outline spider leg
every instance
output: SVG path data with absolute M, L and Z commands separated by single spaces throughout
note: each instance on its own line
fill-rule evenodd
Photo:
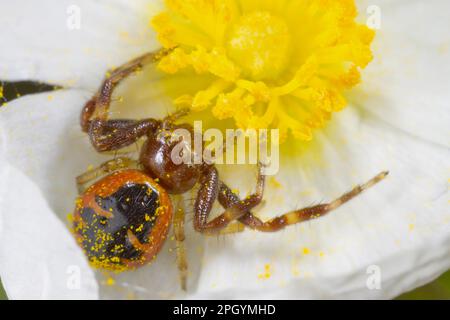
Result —
M 89 132 L 91 143 L 98 152 L 103 152 L 116 151 L 131 145 L 141 138 L 157 128 L 159 121 L 152 119 L 148 119 L 140 121 L 134 120 L 104 120 L 96 119 L 91 121 Z
M 174 123 L 175 122 L 181 118 L 189 114 L 190 113 L 190 109 L 188 108 L 180 108 L 173 113 L 168 115 L 163 121 L 163 123 L 170 124 Z
M 108 120 L 108 113 L 113 92 L 117 85 L 121 83 L 125 79 L 132 74 L 138 71 L 147 65 L 158 61 L 173 50 L 162 49 L 158 51 L 145 54 L 115 69 L 108 72 L 108 75 L 101 86 L 99 90 L 90 101 L 88 101 L 82 111 L 80 122 L 84 132 L 88 132 L 90 127 L 90 122 L 93 118 L 95 119 Z
M 245 225 L 239 222 L 234 222 L 236 223 L 230 223 L 227 227 L 222 230 L 217 234 L 213 234 L 216 235 L 231 235 L 241 233 L 245 231 Z M 208 234 L 205 235 L 208 236 Z
M 316 219 L 322 217 L 358 196 L 366 190 L 385 179 L 389 172 L 383 172 L 364 184 L 356 187 L 351 191 L 329 203 L 305 208 L 293 211 L 264 222 L 254 215 L 249 211 L 238 220 L 243 224 L 252 229 L 263 232 L 277 232 L 291 225 Z M 219 197 L 219 201 L 225 206 L 231 206 L 239 201 L 238 196 L 234 194 L 230 188 L 223 183 L 222 183 Z
M 108 161 L 104 163 L 98 167 L 88 171 L 77 177 L 76 180 L 77 185 L 79 194 L 83 194 L 86 190 L 89 183 L 103 176 L 114 172 L 118 170 L 133 167 L 138 167 L 138 162 L 128 158 L 121 157 L 113 160 Z
M 169 50 L 163 49 L 158 51 L 145 54 L 131 61 L 116 69 L 109 71 L 99 90 L 90 101 L 88 101 L 82 110 L 80 121 L 83 131 L 89 134 L 92 143 L 96 150 L 101 152 L 117 150 L 130 145 L 149 132 L 149 130 L 155 129 L 159 122 L 152 119 L 148 119 L 139 121 L 131 120 L 109 120 L 109 110 L 114 90 L 125 79 L 145 66 L 158 61 L 173 50 Z
M 229 224 L 239 219 L 252 209 L 261 203 L 264 191 L 265 182 L 265 178 L 263 174 L 262 166 L 259 167 L 259 171 L 256 192 L 243 200 L 240 200 L 227 207 L 221 215 L 209 222 L 208 218 L 214 203 L 218 198 L 221 184 L 219 180 L 217 169 L 212 166 L 208 166 L 200 180 L 201 185 L 194 206 L 194 227 L 196 231 L 206 234 L 213 235 L 224 233 L 231 233 L 242 230 L 239 225 L 235 226 Z
M 188 273 L 187 275 L 188 265 L 186 255 L 186 251 L 184 242 L 185 240 L 185 211 L 182 204 L 181 198 L 179 202 L 178 208 L 174 216 L 174 228 L 175 238 L 177 246 L 176 248 L 177 258 L 177 262 L 182 290 L 187 291 L 187 279 Z

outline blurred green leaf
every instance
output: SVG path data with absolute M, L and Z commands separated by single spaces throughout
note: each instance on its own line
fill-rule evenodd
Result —
M 7 297 L 2 285 L 1 280 L 0 281 L 0 300 L 7 300 Z
M 398 300 L 450 300 L 450 272 L 448 272 L 442 276 L 437 280 L 423 287 L 409 293 L 407 293 L 399 297 Z

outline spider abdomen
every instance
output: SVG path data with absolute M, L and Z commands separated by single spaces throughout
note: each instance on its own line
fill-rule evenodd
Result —
M 78 198 L 74 214 L 73 229 L 79 244 L 85 252 L 91 264 L 97 268 L 115 271 L 124 271 L 140 267 L 152 261 L 157 255 L 166 239 L 172 217 L 172 206 L 167 192 L 148 176 L 138 170 L 122 170 L 114 173 L 104 178 L 93 185 L 82 195 Z

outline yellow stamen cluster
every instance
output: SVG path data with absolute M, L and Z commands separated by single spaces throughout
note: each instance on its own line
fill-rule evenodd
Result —
M 347 104 L 342 92 L 360 82 L 360 72 L 372 59 L 370 47 L 375 32 L 355 22 L 357 11 L 353 0 L 165 0 L 167 10 L 154 18 L 151 23 L 157 31 L 159 40 L 165 48 L 177 48 L 160 62 L 159 69 L 168 74 L 177 76 L 171 86 L 176 104 L 190 107 L 194 112 L 211 108 L 213 115 L 220 120 L 233 118 L 239 128 L 280 128 L 282 137 L 287 137 L 289 132 L 298 139 L 311 140 L 313 128 L 322 127 L 332 113 L 342 110 Z M 197 83 L 205 86 L 198 90 Z

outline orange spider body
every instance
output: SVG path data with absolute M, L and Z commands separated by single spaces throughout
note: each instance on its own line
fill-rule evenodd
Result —
M 173 214 L 172 205 L 168 193 L 150 177 L 138 170 L 120 170 L 106 177 L 89 187 L 77 200 L 73 223 L 73 230 L 78 242 L 85 252 L 91 264 L 98 268 L 114 271 L 124 271 L 138 268 L 151 262 L 160 251 L 167 237 Z

